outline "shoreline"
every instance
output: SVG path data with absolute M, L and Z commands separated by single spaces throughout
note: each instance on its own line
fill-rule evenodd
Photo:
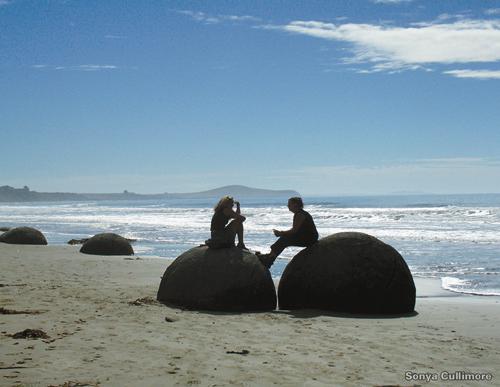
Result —
M 364 316 L 326 313 L 319 311 L 277 311 L 261 313 L 224 313 L 187 311 L 158 304 L 155 300 L 160 279 L 169 262 L 166 258 L 106 257 L 80 254 L 77 246 L 19 246 L 0 243 L 0 306 L 6 309 L 39 314 L 0 314 L 0 385 L 62 385 L 69 381 L 105 386 L 190 384 L 211 385 L 333 385 L 423 384 L 422 380 L 413 380 L 420 375 L 459 371 L 493 374 L 493 386 L 500 376 L 495 373 L 500 363 L 500 333 L 497 322 L 500 318 L 500 297 L 463 295 L 440 289 L 439 280 L 415 278 L 417 289 L 416 313 L 411 316 L 394 317 Z M 15 339 L 8 336 L 28 328 L 44 330 L 50 339 Z M 470 380 L 459 385 L 479 385 Z M 429 384 L 440 385 L 441 381 L 430 380 Z
M 500 295 L 494 294 L 489 294 L 477 293 L 470 291 L 462 291 L 447 289 L 443 288 L 441 278 L 416 276 L 413 276 L 417 291 L 417 298 L 422 297 L 466 297 L 467 300 L 471 295 L 472 297 L 487 298 L 491 297 L 500 299 Z M 139 260 L 146 260 L 151 259 L 169 263 L 173 262 L 176 258 L 171 258 L 153 255 L 149 255 L 143 256 L 140 251 L 135 253 L 134 258 L 139 258 Z M 71 245 L 64 243 L 52 243 L 47 246 L 58 248 L 64 248 Z M 281 276 L 273 276 L 273 280 L 277 289 Z M 81 246 L 81 243 L 76 245 L 73 245 L 78 251 Z M 290 259 L 278 258 L 289 263 Z

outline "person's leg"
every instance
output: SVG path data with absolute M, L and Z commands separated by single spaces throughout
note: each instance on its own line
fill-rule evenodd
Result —
M 259 255 L 260 261 L 268 268 L 270 268 L 276 259 L 286 247 L 293 246 L 295 241 L 293 237 L 283 236 L 278 238 L 278 239 L 271 247 L 271 251 L 269 254 Z
M 278 239 L 271 247 L 271 252 L 268 254 L 259 255 L 260 261 L 268 268 L 270 268 L 276 259 L 286 247 L 294 246 L 301 247 L 308 247 L 316 243 L 317 239 L 304 238 L 301 236 L 283 236 Z
M 233 240 L 233 244 L 234 242 L 235 237 L 237 234 L 238 240 L 238 247 L 245 248 L 243 233 L 244 235 L 243 223 L 237 220 L 233 220 L 226 226 L 226 230 L 230 230 L 234 233 Z
M 271 251 L 269 255 L 270 257 L 275 258 L 280 255 L 285 248 L 294 245 L 294 238 L 292 238 L 288 236 L 282 236 L 277 239 L 277 241 L 272 245 L 271 246 Z

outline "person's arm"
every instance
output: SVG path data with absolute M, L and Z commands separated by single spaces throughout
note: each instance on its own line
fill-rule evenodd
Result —
M 275 236 L 279 237 L 282 236 L 288 236 L 297 233 L 301 226 L 304 221 L 305 221 L 306 217 L 304 213 L 300 212 L 296 214 L 295 215 L 293 221 L 293 225 L 291 229 L 285 231 L 273 230 Z
M 242 214 L 241 216 L 240 206 L 238 205 L 237 205 L 237 210 L 235 211 L 229 208 L 226 208 L 223 210 L 224 214 L 230 218 L 234 219 L 239 220 L 242 222 L 246 220 L 246 216 L 245 218 Z

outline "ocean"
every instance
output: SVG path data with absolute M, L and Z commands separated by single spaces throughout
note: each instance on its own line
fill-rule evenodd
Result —
M 418 195 L 339 197 L 304 197 L 306 209 L 313 216 L 321 238 L 338 232 L 357 231 L 373 235 L 397 249 L 407 262 L 414 276 L 440 279 L 443 288 L 454 292 L 483 295 L 500 295 L 500 194 L 479 194 L 475 195 Z M 0 225 L 9 227 L 30 226 L 41 230 L 47 237 L 49 244 L 65 244 L 71 239 L 85 238 L 101 232 L 112 232 L 137 240 L 133 245 L 137 256 L 174 259 L 187 249 L 201 244 L 208 238 L 213 205 L 217 199 L 178 199 L 168 200 L 25 203 L 0 203 Z M 272 233 L 273 228 L 290 229 L 293 215 L 286 207 L 286 198 L 280 199 L 241 199 L 242 212 L 247 218 L 245 224 L 245 243 L 251 249 L 265 253 L 276 239 Z M 287 263 L 301 248 L 288 248 L 271 268 L 272 277 L 279 278 Z

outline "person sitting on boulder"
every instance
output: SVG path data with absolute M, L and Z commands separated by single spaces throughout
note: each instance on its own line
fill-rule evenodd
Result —
M 240 203 L 236 201 L 230 196 L 223 196 L 214 208 L 214 214 L 211 221 L 211 239 L 206 241 L 206 245 L 212 248 L 217 248 L 234 247 L 236 234 L 238 237 L 238 248 L 246 249 L 243 239 L 243 223 L 246 218 L 241 214 Z M 236 205 L 236 211 L 232 210 L 234 205 Z M 228 221 L 234 219 L 230 222 Z
M 271 252 L 268 254 L 260 254 L 259 258 L 266 268 L 270 268 L 276 259 L 286 247 L 292 246 L 309 247 L 318 241 L 318 233 L 312 217 L 308 212 L 303 209 L 304 206 L 301 197 L 293 197 L 288 200 L 288 209 L 294 213 L 293 226 L 291 229 L 285 231 L 273 230 L 274 235 L 279 238 L 271 247 Z

